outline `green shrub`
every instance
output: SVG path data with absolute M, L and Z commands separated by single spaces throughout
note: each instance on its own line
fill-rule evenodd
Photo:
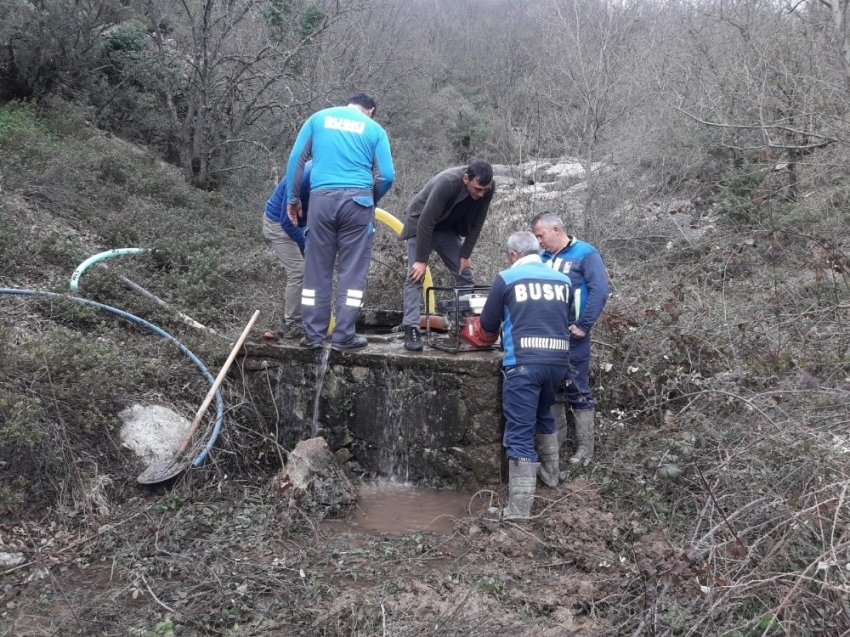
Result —
M 55 140 L 44 124 L 37 116 L 33 106 L 12 101 L 0 108 L 0 147 L 8 152 L 22 152 L 34 145 L 39 146 L 51 143 Z
M 776 224 L 790 230 L 800 230 L 804 231 L 819 222 L 818 213 L 815 209 L 790 203 L 776 203 L 771 210 L 771 214 L 773 219 Z
M 26 449 L 31 450 L 45 440 L 46 436 L 44 431 L 32 425 L 44 416 L 44 407 L 40 397 L 24 394 L 10 384 L 2 383 L 0 387 L 0 448 Z
M 79 246 L 55 233 L 52 233 L 45 237 L 38 247 L 38 253 L 44 264 L 60 266 L 66 268 L 70 268 L 69 272 L 73 270 L 85 257 L 80 250 Z
M 765 178 L 762 173 L 746 172 L 735 172 L 730 174 L 724 182 L 723 186 L 732 195 L 739 198 L 752 198 L 759 190 L 762 186 Z
M 101 55 L 107 56 L 111 54 L 125 54 L 127 55 L 139 53 L 145 50 L 148 45 L 148 38 L 147 29 L 144 24 L 136 20 L 132 20 L 117 26 L 106 33 L 102 38 L 100 49 Z
M 271 39 L 278 44 L 288 41 L 303 40 L 309 37 L 320 28 L 326 16 L 326 11 L 316 4 L 294 0 L 270 0 L 267 7 L 263 12 L 262 16 L 268 27 Z
M 19 250 L 20 238 L 17 230 L 5 217 L 0 217 L 0 275 L 7 274 L 15 268 L 19 260 Z
M 86 140 L 98 134 L 90 122 L 90 112 L 86 105 L 74 102 L 55 96 L 48 96 L 38 102 L 38 114 L 40 121 L 51 135 L 51 139 L 56 139 L 66 140 L 70 138 L 78 140 Z M 75 159 L 79 159 L 79 155 L 75 155 Z

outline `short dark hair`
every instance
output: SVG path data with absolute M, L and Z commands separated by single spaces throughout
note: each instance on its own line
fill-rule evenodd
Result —
M 362 92 L 357 92 L 348 99 L 347 104 L 354 104 L 362 107 L 368 110 L 377 108 L 377 101 L 372 95 Z
M 476 159 L 471 161 L 466 170 L 465 173 L 470 181 L 477 179 L 479 184 L 483 186 L 489 185 L 493 178 L 493 170 L 491 165 L 489 162 L 482 160 Z

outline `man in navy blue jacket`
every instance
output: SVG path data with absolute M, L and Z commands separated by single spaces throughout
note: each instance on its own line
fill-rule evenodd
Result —
M 535 236 L 529 232 L 516 232 L 508 238 L 506 249 L 512 267 L 498 274 L 492 285 L 480 317 L 481 329 L 492 333 L 502 329 L 502 344 L 504 349 L 502 401 L 506 424 L 503 442 L 509 462 L 509 503 L 502 513 L 503 519 L 529 519 L 538 472 L 543 482 L 550 486 L 557 486 L 559 475 L 557 429 L 551 410 L 557 390 L 569 368 L 569 321 L 571 302 L 570 281 L 567 276 L 543 264 Z M 535 451 L 535 433 L 540 454 Z
M 284 336 L 288 338 L 298 338 L 304 335 L 301 298 L 304 272 L 305 235 L 303 229 L 306 225 L 309 197 L 312 162 L 307 162 L 302 175 L 301 187 L 302 197 L 301 201 L 303 214 L 296 225 L 292 223 L 286 212 L 288 196 L 285 176 L 279 183 L 266 204 L 263 225 L 263 236 L 281 261 L 286 274 L 286 286 L 284 296 L 284 315 L 281 328 Z
M 551 212 L 542 212 L 531 219 L 530 226 L 542 249 L 541 256 L 544 263 L 556 270 L 570 276 L 574 296 L 574 311 L 569 320 L 570 342 L 570 372 L 563 396 L 572 408 L 576 427 L 576 451 L 569 461 L 574 464 L 581 463 L 592 456 L 594 448 L 594 427 L 595 405 L 589 383 L 589 374 L 591 358 L 591 330 L 601 314 L 607 301 L 609 293 L 608 278 L 602 256 L 595 247 L 565 233 L 563 219 Z M 566 414 L 561 410 L 563 404 L 559 403 L 554 407 L 559 426 L 559 444 L 563 444 L 567 436 Z

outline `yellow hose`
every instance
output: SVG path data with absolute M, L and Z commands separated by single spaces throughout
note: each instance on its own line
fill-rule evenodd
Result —
M 377 220 L 383 222 L 400 235 L 403 230 L 403 225 L 400 220 L 381 208 L 376 208 L 375 214 Z M 423 292 L 433 285 L 432 278 L 429 269 L 426 264 L 426 269 L 423 284 Z M 429 313 L 434 314 L 434 301 L 433 296 L 428 300 Z

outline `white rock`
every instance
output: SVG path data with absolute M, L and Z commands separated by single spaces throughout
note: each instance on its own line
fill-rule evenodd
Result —
M 0 552 L 0 566 L 7 567 L 12 567 L 17 566 L 24 563 L 25 559 L 23 553 L 18 553 Z
M 585 170 L 582 164 L 578 163 L 557 163 L 547 168 L 544 172 L 547 175 L 555 176 L 563 178 L 572 177 L 585 177 Z
M 297 500 L 300 494 L 309 494 L 315 502 L 323 505 L 336 506 L 349 506 L 357 500 L 357 493 L 338 465 L 325 440 L 320 437 L 300 441 L 289 455 L 285 466 L 275 480 L 277 489 L 282 493 L 289 493 L 291 501 Z
M 151 405 L 135 405 L 119 413 L 119 417 L 123 423 L 120 434 L 123 445 L 130 449 L 148 463 L 168 461 L 177 450 L 184 434 L 191 424 L 189 420 L 181 416 L 172 410 L 161 406 Z

